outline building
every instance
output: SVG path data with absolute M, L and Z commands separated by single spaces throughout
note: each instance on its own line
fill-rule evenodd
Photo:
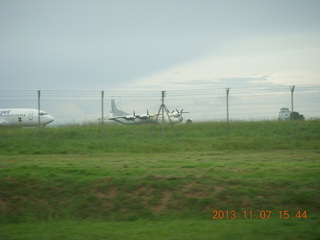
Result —
M 286 107 L 282 108 L 281 107 L 279 114 L 278 120 L 291 120 L 291 118 L 292 112 L 288 110 L 290 109 L 288 108 L 284 108 Z M 305 119 L 303 115 L 301 115 L 297 112 L 293 112 L 293 119 L 296 120 L 303 120 Z
M 289 111 L 289 108 L 284 108 L 286 107 L 282 108 L 281 107 L 279 114 L 278 120 L 290 120 L 291 118 L 291 111 Z

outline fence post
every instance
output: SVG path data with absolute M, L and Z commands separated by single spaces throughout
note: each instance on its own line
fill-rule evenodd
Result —
M 102 137 L 104 134 L 104 91 L 101 91 L 101 116 L 102 132 Z
M 229 99 L 228 101 L 229 95 L 229 88 L 226 88 L 226 106 L 227 122 L 227 135 L 229 138 Z
M 40 97 L 41 93 L 39 89 L 38 92 L 38 134 L 40 137 L 40 125 L 41 127 L 40 118 Z
M 291 114 L 292 130 L 292 136 L 294 136 L 294 111 L 293 98 L 293 94 L 295 87 L 295 85 L 291 86 L 290 85 L 291 93 Z

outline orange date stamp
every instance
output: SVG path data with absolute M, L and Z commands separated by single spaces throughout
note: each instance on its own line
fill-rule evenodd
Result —
M 230 210 L 232 211 L 213 210 L 212 213 L 213 214 L 212 219 L 216 220 L 217 219 L 265 219 L 276 218 L 274 217 L 281 219 L 288 219 L 292 218 L 305 219 L 307 218 L 307 212 L 306 210 L 302 211 L 301 210 L 297 211 L 292 211 L 286 210 L 274 212 L 270 210 L 251 211 L 238 211 Z

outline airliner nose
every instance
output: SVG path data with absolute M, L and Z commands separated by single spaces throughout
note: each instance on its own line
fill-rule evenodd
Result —
M 46 125 L 54 121 L 54 119 L 51 115 L 47 115 L 45 121 L 45 125 Z

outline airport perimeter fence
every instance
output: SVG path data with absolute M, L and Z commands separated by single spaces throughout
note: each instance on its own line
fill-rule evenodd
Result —
M 183 114 L 184 122 L 189 119 L 194 122 L 213 121 L 249 121 L 278 120 L 279 113 L 281 108 L 287 108 L 292 112 L 297 112 L 307 120 L 316 118 L 320 118 L 320 85 L 292 85 L 290 86 L 264 87 L 252 88 L 216 88 L 212 87 L 197 89 L 165 91 L 164 103 L 169 111 L 182 110 L 189 113 Z M 53 116 L 55 120 L 50 126 L 98 122 L 109 123 L 108 119 L 111 108 L 111 99 L 114 99 L 120 109 L 132 115 L 137 114 L 157 113 L 161 103 L 161 91 L 63 91 L 41 90 L 36 90 L 32 91 L 0 91 L 1 108 L 39 108 L 44 111 Z

